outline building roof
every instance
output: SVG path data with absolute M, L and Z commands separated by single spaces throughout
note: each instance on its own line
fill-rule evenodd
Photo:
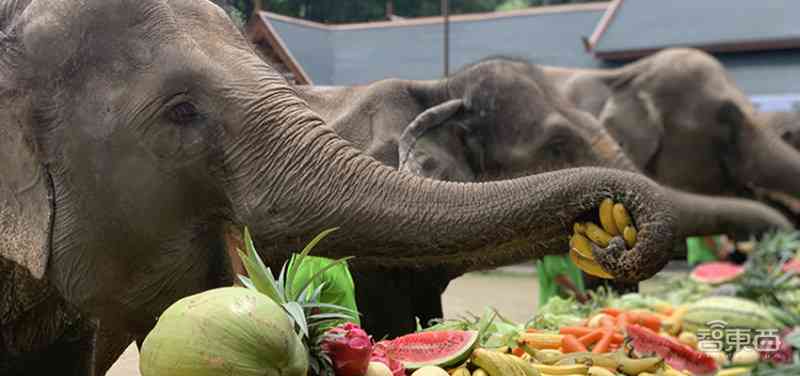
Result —
M 273 28 L 270 22 L 264 22 L 257 15 L 247 24 L 247 33 L 251 41 L 261 55 L 266 60 L 292 83 L 308 85 L 313 84 L 312 80 L 295 58 L 286 46 L 281 37 Z
M 800 11 L 800 1 L 790 0 L 614 0 L 590 41 L 591 49 L 595 56 L 604 59 L 629 59 L 643 56 L 664 48 L 679 46 L 693 47 L 716 53 L 783 49 L 800 47 L 800 23 L 796 19 Z
M 412 79 L 434 79 L 443 76 L 443 17 L 435 17 L 340 25 L 328 25 L 291 18 L 267 12 L 259 12 L 258 20 L 271 28 L 298 66 L 302 66 L 316 85 L 345 85 L 360 84 L 389 77 Z M 536 63 L 576 67 L 593 67 L 597 65 L 591 55 L 585 53 L 581 39 L 589 36 L 609 3 L 588 3 L 534 8 L 516 11 L 450 16 L 450 71 L 491 55 L 509 55 L 527 58 Z
M 800 93 L 800 49 L 766 50 L 780 46 L 777 41 L 792 41 L 794 30 L 800 31 L 800 22 L 796 26 L 789 23 L 786 14 L 800 14 L 800 0 L 615 0 L 610 2 L 541 7 L 518 11 L 452 16 L 450 28 L 450 71 L 492 55 L 506 55 L 525 58 L 537 64 L 583 68 L 599 68 L 619 66 L 664 47 L 691 46 L 709 49 L 726 67 L 737 84 L 749 95 Z M 296 82 L 320 85 L 356 85 L 387 78 L 416 79 L 435 79 L 443 76 L 443 19 L 439 17 L 341 25 L 328 25 L 291 18 L 267 12 L 259 12 L 254 19 L 252 39 L 273 50 L 272 56 L 288 75 L 297 76 Z M 718 53 L 717 48 L 733 42 L 739 52 Z M 735 14 L 753 15 L 745 19 Z

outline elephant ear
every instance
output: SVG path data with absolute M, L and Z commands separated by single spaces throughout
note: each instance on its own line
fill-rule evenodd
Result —
M 625 79 L 618 80 L 609 86 L 613 93 L 605 102 L 600 113 L 597 117 L 613 138 L 617 140 L 625 152 L 639 168 L 645 168 L 658 152 L 664 134 L 663 109 L 651 93 L 636 87 L 635 79 L 629 78 L 626 73 Z
M 461 137 L 457 133 L 458 127 L 453 120 L 457 114 L 464 108 L 464 101 L 460 99 L 453 99 L 430 108 L 419 114 L 406 128 L 402 134 L 398 143 L 399 159 L 398 169 L 418 175 L 442 180 L 459 181 L 474 181 L 474 173 L 469 166 L 466 149 Z
M 26 115 L 25 106 L 8 99 L 0 100 L 0 178 L 0 258 L 11 261 L 25 268 L 33 277 L 40 279 L 44 276 L 50 252 L 50 240 L 53 209 L 53 195 L 49 175 L 42 163 L 30 131 L 29 122 Z

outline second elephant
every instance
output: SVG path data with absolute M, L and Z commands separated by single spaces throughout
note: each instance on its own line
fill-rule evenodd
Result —
M 639 170 L 600 123 L 594 117 L 570 104 L 549 81 L 542 70 L 525 61 L 505 58 L 491 58 L 464 68 L 447 79 L 427 81 L 385 80 L 362 86 L 325 88 L 297 87 L 299 94 L 319 113 L 337 133 L 385 164 L 439 180 L 474 182 L 492 181 L 578 166 L 600 166 L 632 171 Z M 777 227 L 788 228 L 790 223 L 774 210 L 753 201 L 699 196 L 668 189 L 665 193 L 677 208 L 679 225 L 678 236 L 698 235 L 732 231 L 755 232 Z M 442 316 L 440 295 L 455 274 L 440 273 L 426 279 L 400 274 L 392 274 L 392 282 L 403 286 L 412 297 L 413 311 L 424 320 Z M 439 286 L 431 291 L 415 286 Z M 370 294 L 366 287 L 360 286 L 363 294 Z

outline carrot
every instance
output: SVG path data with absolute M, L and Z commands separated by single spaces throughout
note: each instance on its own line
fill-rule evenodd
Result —
M 569 334 L 578 337 L 583 336 L 590 333 L 596 330 L 591 328 L 586 327 L 574 326 L 568 326 L 566 327 L 562 327 L 559 329 L 559 333 L 565 335 Z
M 605 353 L 609 351 L 610 345 L 613 335 L 613 331 L 610 330 L 605 332 L 603 336 L 597 344 L 592 348 L 592 353 L 596 354 Z
M 512 354 L 516 356 L 521 357 L 526 353 L 521 347 L 517 347 L 512 350 Z
M 611 343 L 614 344 L 621 344 L 624 340 L 624 336 L 618 333 L 613 333 L 612 336 Z
M 527 327 L 525 331 L 528 333 L 534 333 L 538 331 L 536 328 L 529 327 L 528 329 Z
M 621 329 L 627 327 L 627 326 L 630 322 L 629 315 L 628 313 L 623 313 L 616 317 L 618 318 L 617 319 L 616 326 Z
M 561 345 L 561 349 L 562 353 L 586 352 L 587 348 L 573 335 L 568 334 L 562 337 Z
M 643 312 L 630 312 L 626 314 L 629 316 L 631 324 L 637 324 L 652 330 L 658 333 L 661 328 L 661 319 L 656 315 L 651 313 Z
M 587 347 L 595 343 L 601 339 L 604 335 L 607 329 L 595 329 L 595 330 L 578 338 L 578 341 Z
M 623 312 L 622 310 L 618 308 L 606 307 L 601 310 L 602 312 L 614 317 L 616 317 Z
M 612 318 L 607 316 L 600 319 L 600 327 L 609 330 L 614 330 L 615 328 L 615 320 Z

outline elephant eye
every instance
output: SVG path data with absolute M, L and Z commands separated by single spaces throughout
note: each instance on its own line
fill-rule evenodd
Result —
M 169 120 L 177 124 L 188 124 L 193 122 L 199 117 L 199 113 L 196 107 L 192 103 L 188 102 L 181 102 L 169 109 L 168 116 Z

